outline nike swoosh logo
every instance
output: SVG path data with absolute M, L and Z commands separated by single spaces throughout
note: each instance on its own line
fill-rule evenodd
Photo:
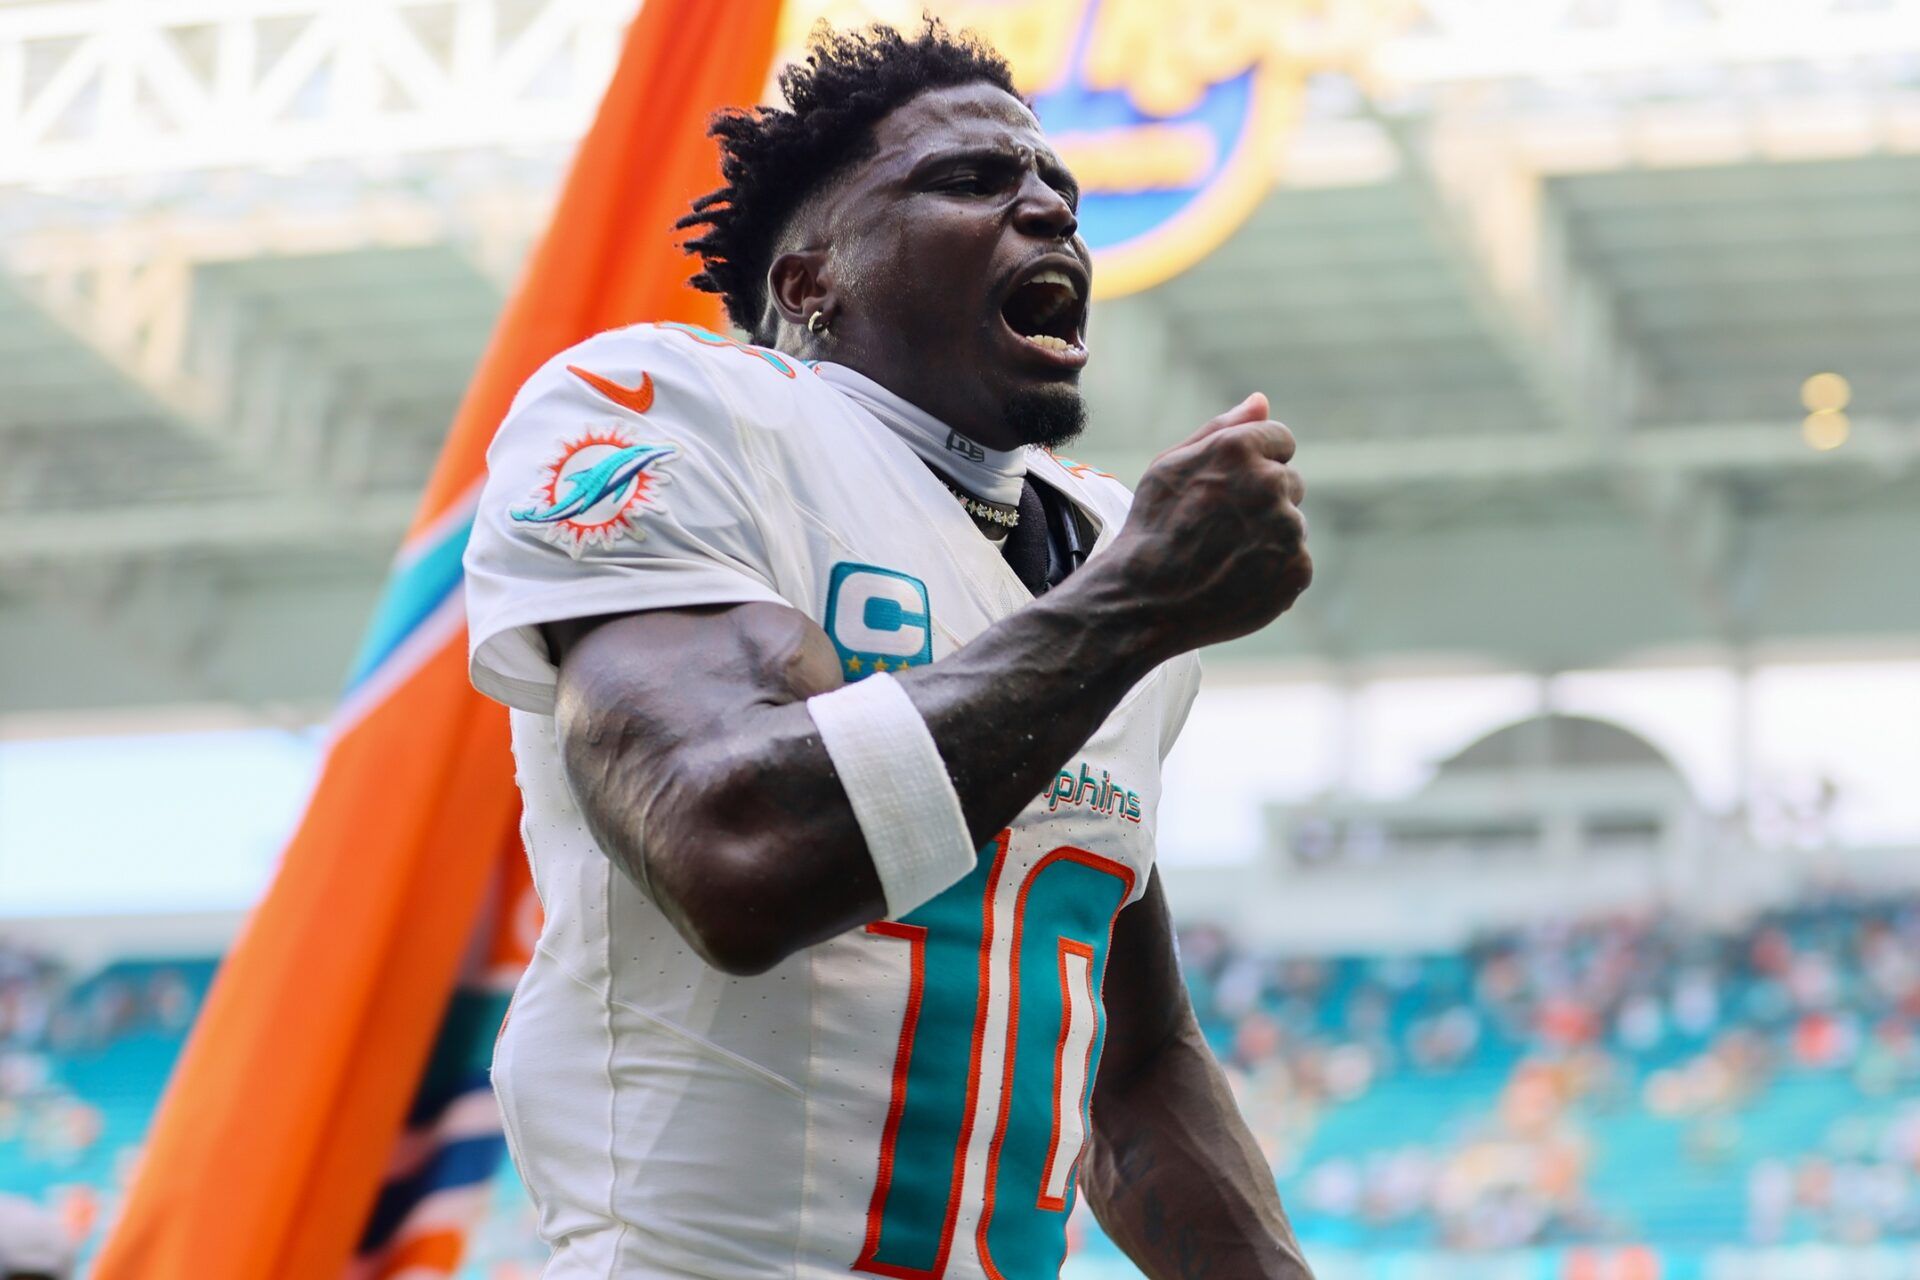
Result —
M 645 414 L 651 407 L 654 400 L 654 387 L 649 373 L 643 372 L 640 384 L 636 387 L 626 387 L 578 366 L 568 365 L 566 369 L 609 400 L 637 414 Z

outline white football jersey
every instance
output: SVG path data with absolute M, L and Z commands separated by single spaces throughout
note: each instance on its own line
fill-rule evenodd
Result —
M 570 617 L 744 601 L 783 602 L 815 620 L 832 640 L 849 680 L 939 660 L 1032 597 L 936 476 L 891 429 L 800 361 L 688 326 L 659 324 L 603 334 L 552 360 L 522 390 L 488 453 L 489 476 L 466 559 L 472 682 L 510 707 L 527 847 L 547 920 L 496 1051 L 494 1075 L 512 1151 L 554 1255 L 546 1280 L 664 1277 L 1054 1277 L 1060 1266 L 1103 1031 L 1101 987 L 1115 915 L 1144 891 L 1153 856 L 1161 762 L 1192 703 L 1199 666 L 1188 654 L 1143 679 L 963 881 L 901 919 L 876 923 L 796 954 L 763 976 L 733 977 L 706 966 L 594 841 L 564 779 L 552 715 L 556 677 L 537 626 Z M 1114 479 L 1034 449 L 1028 473 L 1075 502 L 1098 530 L 1097 556 L 1125 520 L 1130 495 Z

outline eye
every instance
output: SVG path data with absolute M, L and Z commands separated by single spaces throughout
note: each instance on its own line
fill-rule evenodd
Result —
M 962 194 L 989 194 L 994 188 L 994 181 L 990 175 L 975 170 L 951 175 L 936 185 L 936 190 Z

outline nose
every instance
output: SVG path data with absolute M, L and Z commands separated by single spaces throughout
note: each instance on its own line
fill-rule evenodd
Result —
M 1067 240 L 1077 232 L 1077 216 L 1063 194 L 1034 172 L 1029 171 L 1025 178 L 1015 213 L 1016 226 L 1026 234 L 1046 239 Z

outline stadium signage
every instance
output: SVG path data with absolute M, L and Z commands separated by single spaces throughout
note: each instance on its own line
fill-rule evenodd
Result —
M 1145 289 L 1181 273 L 1216 248 L 1241 225 L 1269 188 L 1284 137 L 1298 118 L 1308 75 L 1349 62 L 1352 53 L 1370 47 L 1383 22 L 1404 7 L 1402 0 L 991 0 L 926 0 L 925 9 L 954 27 L 978 32 L 1010 58 L 1020 90 L 1031 98 L 1048 133 L 1083 185 L 1080 226 L 1096 257 L 1095 294 L 1110 297 Z M 808 25 L 821 17 L 838 28 L 878 20 L 911 26 L 923 5 L 871 0 L 803 0 L 788 6 L 786 47 L 797 50 Z
M 1096 258 L 1094 294 L 1110 298 L 1149 288 L 1191 267 L 1226 240 L 1261 201 L 1271 183 L 1282 142 L 1300 115 L 1306 80 L 1313 73 L 1347 65 L 1407 8 L 1403 0 L 1013 0 L 926 0 L 925 9 L 954 27 L 979 32 L 1010 59 L 1019 89 L 1032 99 L 1046 131 L 1083 186 L 1080 227 Z M 911 26 L 922 7 L 875 0 L 805 1 L 788 5 L 789 48 L 818 17 L 842 27 L 876 19 Z
M 953 0 L 932 7 L 953 26 L 977 30 L 1007 55 L 1057 149 L 1082 184 L 1081 231 L 1096 256 L 1095 293 L 1115 297 L 1150 287 L 1180 273 L 1211 252 L 1245 220 L 1270 186 L 1278 140 L 1297 114 L 1303 76 L 1279 51 L 1285 21 L 1299 5 L 1217 0 L 1171 5 L 1161 0 L 1027 0 L 1023 3 Z

